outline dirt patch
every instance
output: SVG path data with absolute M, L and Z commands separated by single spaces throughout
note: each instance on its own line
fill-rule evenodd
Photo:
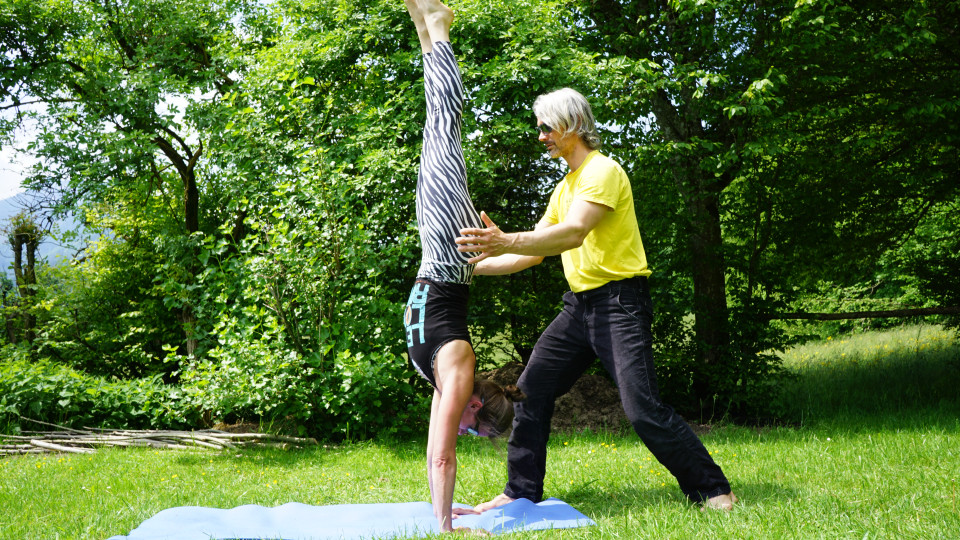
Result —
M 571 391 L 556 400 L 554 413 L 551 423 L 551 430 L 555 432 L 581 432 L 587 430 L 594 432 L 607 431 L 622 435 L 633 431 L 621 405 L 618 389 L 607 376 L 594 374 L 585 374 L 576 382 Z M 502 386 L 516 383 L 523 369 L 523 365 L 516 363 L 509 363 L 495 370 L 477 373 L 477 378 L 489 378 Z M 713 426 L 706 424 L 687 422 L 699 437 L 709 432 Z
M 620 433 L 629 432 L 631 428 L 621 405 L 618 390 L 609 378 L 593 374 L 585 374 L 576 382 L 571 391 L 556 400 L 555 410 L 551 423 L 551 431 L 580 432 L 588 429 L 594 432 L 609 431 Z M 477 378 L 488 378 L 502 385 L 515 384 L 524 367 L 518 363 L 509 363 L 495 370 L 477 373 Z
M 284 418 L 266 424 L 258 422 L 253 422 L 241 420 L 233 423 L 227 423 L 221 422 L 212 426 L 211 428 L 229 433 L 261 433 L 294 437 L 303 436 L 297 422 L 290 418 Z

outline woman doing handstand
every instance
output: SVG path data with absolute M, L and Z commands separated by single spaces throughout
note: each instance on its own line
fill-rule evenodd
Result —
M 438 0 L 404 0 L 415 24 L 422 50 L 427 111 L 417 188 L 416 212 L 423 253 L 420 267 L 404 313 L 408 352 L 415 368 L 434 387 L 427 447 L 427 476 L 434 511 L 443 532 L 452 531 L 452 507 L 456 470 L 456 436 L 468 433 L 489 437 L 498 436 L 510 427 L 513 415 L 512 401 L 523 399 L 523 395 L 513 384 L 505 389 L 490 381 L 473 379 L 476 361 L 466 322 L 468 297 L 474 266 L 467 263 L 471 254 L 457 252 L 455 240 L 461 228 L 483 226 L 468 192 L 465 162 L 461 145 L 461 126 L 464 98 L 459 68 L 450 43 L 449 32 L 454 13 Z

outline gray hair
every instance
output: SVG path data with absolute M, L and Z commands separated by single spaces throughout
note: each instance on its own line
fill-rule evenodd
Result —
M 600 149 L 601 141 L 595 125 L 595 120 L 589 103 L 583 95 L 571 88 L 564 88 L 540 96 L 534 101 L 533 109 L 536 116 L 539 120 L 558 131 L 563 138 L 572 133 L 580 137 L 587 147 L 593 150 Z

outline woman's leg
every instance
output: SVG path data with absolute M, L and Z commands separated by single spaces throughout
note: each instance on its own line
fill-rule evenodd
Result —
M 424 82 L 427 105 L 427 112 L 417 188 L 417 219 L 421 237 L 422 259 L 418 277 L 453 283 L 470 283 L 474 267 L 466 262 L 473 255 L 458 252 L 454 241 L 463 227 L 483 227 L 469 193 L 466 175 L 466 168 L 461 142 L 461 128 L 464 103 L 464 92 L 458 64 L 450 42 L 438 38 L 449 38 L 449 25 L 453 18 L 452 12 L 439 2 L 419 0 L 417 11 L 409 4 L 415 0 L 406 0 L 416 24 L 418 14 L 423 17 L 423 25 L 431 39 L 430 52 L 424 52 Z M 421 33 L 418 28 L 422 48 L 426 50 Z
M 416 28 L 423 53 L 428 55 L 432 50 L 432 40 L 422 12 L 418 4 L 417 0 L 404 0 L 406 6 Z

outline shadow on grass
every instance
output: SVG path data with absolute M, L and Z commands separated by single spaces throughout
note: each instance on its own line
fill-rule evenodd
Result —
M 377 452 L 403 460 L 412 459 L 420 461 L 425 454 L 426 440 L 418 438 L 400 440 L 387 438 L 380 440 L 350 441 L 337 443 L 327 442 L 320 442 L 316 445 L 297 447 L 265 447 L 241 448 L 216 452 L 183 454 L 178 460 L 186 465 L 210 461 L 248 461 L 277 467 L 294 468 L 301 467 L 305 459 L 316 465 L 339 462 L 367 452 Z M 471 446 L 460 444 L 457 449 L 467 452 L 479 451 Z M 476 442 L 484 441 L 472 441 L 476 447 Z
M 923 432 L 940 431 L 951 433 L 960 431 L 960 408 L 952 405 L 946 405 L 941 407 L 918 408 L 876 412 L 865 412 L 854 410 L 839 411 L 834 415 L 822 419 L 812 424 L 813 427 L 837 430 L 851 435 L 868 434 L 893 431 L 914 432 Z
M 684 505 L 699 511 L 700 506 L 692 503 L 684 496 L 677 486 L 669 485 L 650 489 L 641 489 L 628 487 L 621 489 L 602 489 L 598 487 L 588 486 L 577 487 L 551 495 L 564 501 L 591 518 L 616 518 L 630 513 L 665 506 Z M 753 505 L 777 501 L 798 499 L 799 495 L 796 490 L 772 483 L 754 484 L 739 484 L 735 485 L 735 492 L 741 504 L 749 504 Z

